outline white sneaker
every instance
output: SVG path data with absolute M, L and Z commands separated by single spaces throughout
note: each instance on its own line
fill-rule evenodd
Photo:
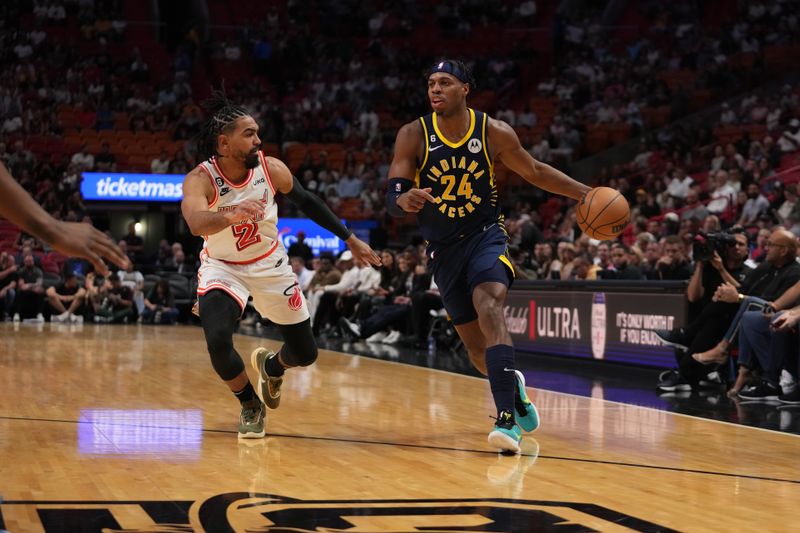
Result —
M 19 313 L 15 313 L 13 316 L 13 322 L 15 323 L 19 323 L 20 321 L 20 317 Z
M 383 331 L 379 331 L 365 339 L 367 343 L 379 343 L 383 341 L 387 336 L 387 333 Z
M 399 330 L 392 330 L 382 341 L 382 343 L 387 344 L 393 344 L 395 343 L 399 340 L 401 335 Z
M 70 314 L 70 320 L 72 323 L 83 324 L 84 320 L 84 318 L 82 315 L 78 315 Z
M 51 322 L 60 323 L 69 322 L 71 318 L 71 314 L 67 311 L 57 315 L 52 315 L 51 318 Z

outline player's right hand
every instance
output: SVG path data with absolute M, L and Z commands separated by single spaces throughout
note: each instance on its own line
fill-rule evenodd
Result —
M 397 205 L 406 212 L 415 213 L 421 211 L 426 202 L 436 203 L 436 199 L 430 195 L 432 188 L 427 188 L 421 189 L 417 188 L 413 188 L 408 191 L 400 195 L 397 200 Z
M 258 218 L 263 212 L 265 207 L 264 203 L 258 200 L 248 199 L 237 205 L 233 210 L 226 213 L 227 218 L 231 224 L 236 224 L 244 222 L 248 220 Z

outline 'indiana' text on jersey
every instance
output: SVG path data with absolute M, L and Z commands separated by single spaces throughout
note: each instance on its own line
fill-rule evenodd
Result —
M 424 130 L 426 147 L 424 158 L 417 171 L 416 186 L 420 188 L 431 188 L 435 203 L 426 203 L 419 215 L 420 227 L 424 238 L 431 242 L 443 243 L 469 234 L 484 226 L 501 222 L 492 160 L 489 155 L 487 143 L 488 116 L 483 112 L 469 109 L 470 124 L 466 135 L 456 143 L 445 138 L 438 128 L 436 112 L 420 118 Z

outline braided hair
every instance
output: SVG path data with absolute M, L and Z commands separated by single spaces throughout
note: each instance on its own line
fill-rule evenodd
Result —
M 230 132 L 238 119 L 250 115 L 245 107 L 234 103 L 229 100 L 224 90 L 215 90 L 209 98 L 201 104 L 206 113 L 208 118 L 198 134 L 197 141 L 199 153 L 207 159 L 217 155 L 217 138 L 220 134 Z

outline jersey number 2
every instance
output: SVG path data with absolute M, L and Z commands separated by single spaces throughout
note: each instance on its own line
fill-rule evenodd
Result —
M 258 232 L 258 227 L 257 223 L 251 222 L 243 222 L 245 223 L 236 224 L 232 226 L 233 235 L 237 238 L 236 245 L 237 250 L 241 251 L 254 244 L 261 242 L 261 236 Z

